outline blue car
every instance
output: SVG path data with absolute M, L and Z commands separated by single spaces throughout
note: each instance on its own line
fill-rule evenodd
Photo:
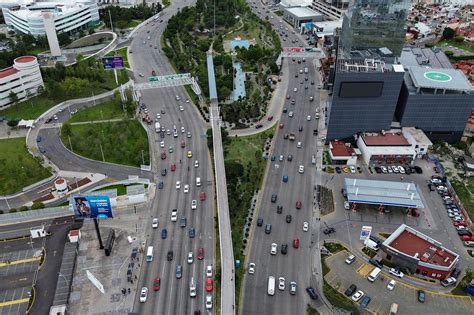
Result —
M 38 135 L 36 139 L 36 142 L 41 142 L 42 139 L 41 136 Z
M 167 174 L 167 169 L 162 169 L 161 171 L 161 175 L 164 176 L 168 175 Z
M 360 304 L 361 308 L 366 308 L 370 302 L 371 300 L 372 299 L 368 296 L 364 296 L 361 301 Z
M 272 155 L 271 160 L 271 161 L 275 161 L 276 160 L 276 156 L 274 155 Z
M 161 237 L 162 239 L 166 239 L 167 237 L 167 230 L 168 229 L 164 228 L 161 233 Z
M 283 182 L 288 182 L 288 177 L 289 176 L 285 175 L 283 177 Z
M 163 181 L 160 181 L 158 185 L 159 190 L 160 189 L 163 189 L 164 184 Z

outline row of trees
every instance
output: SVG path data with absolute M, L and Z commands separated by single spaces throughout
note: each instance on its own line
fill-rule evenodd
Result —
M 110 22 L 109 11 L 113 23 L 115 27 L 122 29 L 127 28 L 131 20 L 145 20 L 160 12 L 162 9 L 162 5 L 159 3 L 152 3 L 151 6 L 141 4 L 139 5 L 128 8 L 116 6 L 108 6 L 105 8 L 99 10 L 99 14 L 102 21 L 110 28 Z

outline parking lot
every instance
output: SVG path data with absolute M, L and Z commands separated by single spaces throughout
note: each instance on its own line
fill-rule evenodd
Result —
M 326 258 L 326 264 L 332 269 L 325 277 L 326 281 L 342 294 L 352 284 L 357 285 L 357 290 L 361 290 L 372 299 L 368 306 L 368 310 L 378 314 L 388 314 L 391 303 L 397 303 L 399 306 L 399 313 L 404 314 L 422 314 L 429 310 L 429 314 L 472 314 L 472 305 L 469 297 L 454 296 L 447 294 L 442 294 L 426 291 L 426 300 L 423 304 L 417 301 L 417 289 L 409 285 L 402 283 L 396 279 L 397 282 L 393 291 L 387 290 L 387 284 L 392 278 L 385 275 L 382 280 L 382 273 L 377 280 L 372 283 L 367 280 L 366 275 L 374 268 L 357 259 L 350 266 L 344 262 L 348 254 L 345 250 L 330 257 Z

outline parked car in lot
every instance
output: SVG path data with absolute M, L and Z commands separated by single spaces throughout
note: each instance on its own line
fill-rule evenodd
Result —
M 344 294 L 347 296 L 352 296 L 357 289 L 357 286 L 355 284 L 351 284 L 345 291 Z
M 381 269 L 383 269 L 383 265 L 381 261 L 376 260 L 375 258 L 372 258 L 368 261 L 372 264 L 377 267 Z
M 347 264 L 351 264 L 355 261 L 356 257 L 353 255 L 351 255 L 347 257 L 345 261 Z
M 390 280 L 387 286 L 387 289 L 391 291 L 393 290 L 396 284 L 396 281 L 392 279 L 393 280 Z
M 356 302 L 360 300 L 364 295 L 364 292 L 361 290 L 358 291 L 354 294 L 353 294 L 351 298 L 352 300 L 352 301 Z
M 451 277 L 446 279 L 442 281 L 441 280 L 441 285 L 445 287 L 451 286 L 455 284 L 457 280 L 456 279 L 455 277 Z
M 389 273 L 400 278 L 403 278 L 404 274 L 399 270 L 395 268 L 390 268 L 389 271 Z
M 368 296 L 364 296 L 361 300 L 360 302 L 360 306 L 361 308 L 365 308 L 367 307 L 371 300 L 372 299 Z
M 424 291 L 422 290 L 418 290 L 417 293 L 417 298 L 420 303 L 424 303 L 426 299 L 426 295 Z

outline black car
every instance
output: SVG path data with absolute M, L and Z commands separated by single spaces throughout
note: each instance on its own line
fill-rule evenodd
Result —
M 311 85 L 314 85 L 315 84 L 313 80 L 311 81 Z
M 166 169 L 162 169 L 161 171 L 161 175 L 164 176 L 168 175 L 167 174 L 167 170 Z
M 266 234 L 270 234 L 271 232 L 272 227 L 271 224 L 266 224 L 265 228 L 265 232 Z
M 292 161 L 293 157 L 291 154 L 289 156 L 288 154 L 287 161 Z
M 164 184 L 163 181 L 160 181 L 158 185 L 159 190 L 160 189 L 163 189 Z
M 263 224 L 263 218 L 258 218 L 257 221 L 257 226 L 262 226 Z
M 285 108 L 287 107 L 283 108 L 283 113 L 287 113 L 287 108 Z
M 168 261 L 172 261 L 173 259 L 173 251 L 168 251 L 167 255 L 167 259 Z
M 307 287 L 306 290 L 312 300 L 317 300 L 318 296 L 316 293 L 315 289 L 312 287 Z
M 372 264 L 377 267 L 381 269 L 383 268 L 383 266 L 382 262 L 375 259 L 376 258 L 372 258 L 368 261 Z
M 277 201 L 277 195 L 276 194 L 272 194 L 271 198 L 271 202 L 274 203 Z
M 186 228 L 186 217 L 182 217 L 180 220 L 180 227 L 184 228 L 185 226 Z
M 281 253 L 285 255 L 287 254 L 287 251 L 288 245 L 285 244 L 281 246 Z
M 277 208 L 277 213 L 280 214 L 282 213 L 282 209 L 283 209 L 282 205 L 278 205 Z
M 291 223 L 292 219 L 292 216 L 291 215 L 287 215 L 286 217 L 286 221 L 287 223 Z
M 328 235 L 336 232 L 335 228 L 331 227 L 329 228 L 327 228 L 323 230 L 323 233 L 326 235 Z
M 259 129 L 263 127 L 263 125 L 261 124 L 259 124 L 254 127 L 257 129 Z
M 338 174 L 342 173 L 341 172 L 341 168 L 337 166 L 335 169 Z
M 355 284 L 351 284 L 346 290 L 344 293 L 346 296 L 352 296 L 357 289 L 357 286 Z
M 422 174 L 423 172 L 422 168 L 418 166 L 414 166 L 414 169 L 417 174 Z
M 166 239 L 167 237 L 167 230 L 168 229 L 164 228 L 161 233 L 161 237 L 162 239 Z
M 195 228 L 190 228 L 189 231 L 189 236 L 190 238 L 194 238 L 195 236 Z
M 420 303 L 424 303 L 426 298 L 425 292 L 422 290 L 418 290 L 417 293 L 418 297 L 417 298 Z
M 462 236 L 467 236 L 472 237 L 472 233 L 470 231 L 466 230 L 460 230 L 456 232 L 459 234 L 457 235 Z
M 371 300 L 372 299 L 368 296 L 366 295 L 361 299 L 360 304 L 361 308 L 365 308 L 367 307 Z
M 375 172 L 379 174 L 383 172 L 382 171 L 380 167 L 377 166 L 373 169 L 375 169 Z
M 455 269 L 454 269 L 451 275 L 451 277 L 453 277 L 457 279 L 459 276 L 462 270 L 457 268 Z

